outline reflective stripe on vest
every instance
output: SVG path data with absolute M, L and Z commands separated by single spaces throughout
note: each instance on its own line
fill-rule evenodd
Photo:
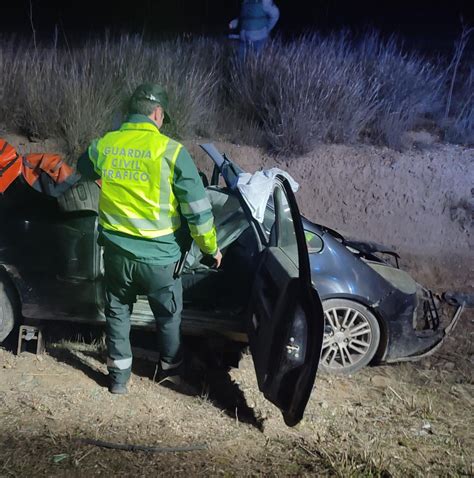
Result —
M 241 8 L 240 19 L 239 21 L 241 30 L 250 31 L 254 31 L 263 29 L 267 26 L 268 20 L 264 10 L 262 4 L 261 0 L 252 0 L 248 1 L 244 1 Z
M 106 134 L 97 144 L 97 157 L 95 168 L 101 173 L 102 185 L 99 207 L 99 222 L 105 229 L 145 238 L 154 238 L 169 234 L 177 230 L 181 224 L 177 198 L 175 197 L 172 186 L 176 161 L 182 146 L 178 143 L 161 134 L 154 125 L 147 123 L 124 123 L 120 130 Z

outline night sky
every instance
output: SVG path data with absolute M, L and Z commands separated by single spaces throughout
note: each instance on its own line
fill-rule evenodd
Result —
M 60 32 L 73 38 L 79 38 L 85 34 L 102 32 L 106 29 L 112 32 L 144 33 L 150 36 L 172 33 L 198 33 L 225 36 L 228 21 L 238 14 L 240 0 L 177 0 L 159 1 L 155 0 L 129 1 L 79 1 L 21 0 L 11 1 L 1 7 L 0 28 L 3 33 L 18 33 L 31 36 L 30 9 L 31 2 L 33 23 L 38 36 L 50 39 L 56 26 Z M 456 0 L 440 2 L 415 0 L 411 1 L 365 0 L 360 1 L 324 0 L 305 1 L 299 0 L 275 0 L 282 13 L 274 33 L 287 37 L 307 31 L 318 31 L 325 32 L 346 27 L 358 31 L 368 27 L 374 27 L 386 34 L 395 32 L 408 39 L 422 39 L 425 46 L 433 42 L 433 47 L 454 41 L 460 30 L 460 15 L 469 24 L 474 25 L 474 17 L 469 6 L 473 4 L 472 0 Z

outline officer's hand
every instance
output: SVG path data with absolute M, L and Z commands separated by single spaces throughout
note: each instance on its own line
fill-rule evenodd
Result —
M 220 250 L 218 249 L 217 253 L 213 256 L 216 262 L 215 268 L 219 268 L 221 264 L 222 258 L 222 254 Z

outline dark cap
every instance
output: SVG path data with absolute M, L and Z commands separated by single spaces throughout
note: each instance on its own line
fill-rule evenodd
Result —
M 129 106 L 130 113 L 138 113 L 147 115 L 151 113 L 150 109 L 159 105 L 163 108 L 164 114 L 164 123 L 170 123 L 170 118 L 168 112 L 168 96 L 165 90 L 160 85 L 148 83 L 147 84 L 143 84 L 137 87 L 131 96 Z

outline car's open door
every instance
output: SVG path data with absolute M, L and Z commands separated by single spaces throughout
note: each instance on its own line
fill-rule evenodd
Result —
M 308 254 L 300 214 L 290 185 L 284 177 L 277 175 L 262 225 L 250 216 L 250 211 L 240 194 L 236 185 L 238 174 L 241 170 L 216 150 L 212 145 L 202 145 L 204 149 L 216 163 L 229 188 L 240 196 L 241 202 L 261 241 L 261 253 L 253 287 L 248 317 L 248 334 L 259 387 L 266 398 L 279 407 L 288 426 L 295 426 L 301 419 L 313 387 L 320 357 L 323 335 L 324 319 L 322 306 L 317 293 L 312 286 Z

